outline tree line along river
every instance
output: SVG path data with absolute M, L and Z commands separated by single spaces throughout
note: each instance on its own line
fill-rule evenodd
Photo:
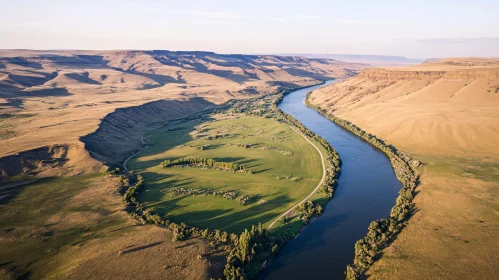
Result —
M 329 80 L 325 84 L 297 90 L 286 95 L 278 106 L 282 110 L 291 115 L 312 131 L 326 140 L 336 149 L 342 160 L 342 169 L 334 197 L 329 202 L 323 214 L 314 220 L 295 238 L 289 241 L 282 249 L 278 257 L 259 275 L 258 279 L 344 279 L 344 272 L 347 265 L 353 262 L 355 242 L 366 235 L 370 222 L 382 218 L 388 217 L 391 209 L 394 205 L 402 184 L 396 177 L 389 159 L 386 155 L 365 141 L 305 105 L 304 101 L 308 92 L 335 82 Z

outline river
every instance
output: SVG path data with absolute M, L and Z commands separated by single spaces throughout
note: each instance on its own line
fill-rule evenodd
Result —
M 282 249 L 278 257 L 259 275 L 258 279 L 344 279 L 345 266 L 353 261 L 355 242 L 365 236 L 370 222 L 388 216 L 395 202 L 402 184 L 397 179 L 389 160 L 382 152 L 305 105 L 304 100 L 309 91 L 322 87 L 336 81 L 329 81 L 324 84 L 295 91 L 285 96 L 283 100 L 278 106 L 285 112 L 290 114 L 312 131 L 327 140 L 338 152 L 342 160 L 342 170 L 334 197 L 329 202 L 323 214 L 314 220 L 295 238 L 289 241 Z

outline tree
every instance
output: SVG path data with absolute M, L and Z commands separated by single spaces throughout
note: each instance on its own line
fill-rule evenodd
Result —
M 239 260 L 244 264 L 250 259 L 250 255 L 252 242 L 252 237 L 251 233 L 246 230 L 241 234 L 241 235 L 239 239 L 238 250 L 239 256 Z

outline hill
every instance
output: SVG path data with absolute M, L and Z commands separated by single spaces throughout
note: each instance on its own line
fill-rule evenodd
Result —
M 412 65 L 424 62 L 422 59 L 412 59 L 405 57 L 399 56 L 377 55 L 366 55 L 344 54 L 296 54 L 296 55 L 314 59 L 331 59 L 353 63 L 357 63 L 369 65 L 378 67 L 385 66 L 393 66 Z
M 498 209 L 499 204 L 497 184 L 499 180 L 499 81 L 499 61 L 494 58 L 451 58 L 439 60 L 432 60 L 420 65 L 405 67 L 366 69 L 357 76 L 312 92 L 309 101 L 335 115 L 351 122 L 409 154 L 423 163 L 421 181 L 415 199 L 416 213 L 410 220 L 407 226 L 368 273 L 374 279 L 418 279 L 439 278 L 443 279 L 472 278 L 485 279 L 494 277 L 497 273 L 499 242 L 495 229 L 499 227 Z
M 141 145 L 139 136 L 147 124 L 178 117 L 222 103 L 230 99 L 248 98 L 285 89 L 318 84 L 320 80 L 351 77 L 365 66 L 332 60 L 263 55 L 218 54 L 210 52 L 177 52 L 157 50 L 149 51 L 63 51 L 1 50 L 0 55 L 0 108 L 1 112 L 0 157 L 15 154 L 42 146 L 57 144 L 82 144 L 79 138 L 97 130 L 100 124 L 104 127 L 109 123 L 114 127 L 110 133 L 99 133 L 99 141 L 108 143 L 110 139 L 126 148 L 114 151 L 107 149 L 108 154 L 117 155 L 112 158 L 96 157 L 100 160 L 109 161 L 120 160 Z M 113 118 L 101 124 L 103 118 L 117 109 L 133 106 L 133 118 L 119 119 L 119 123 L 113 122 Z M 153 102 L 161 100 L 160 105 Z M 115 141 L 117 136 L 122 141 Z M 114 116 L 122 114 L 118 111 Z

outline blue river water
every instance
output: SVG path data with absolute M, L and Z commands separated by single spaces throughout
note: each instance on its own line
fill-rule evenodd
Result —
M 295 238 L 289 241 L 282 249 L 278 257 L 259 275 L 258 279 L 344 279 L 344 272 L 347 265 L 353 262 L 355 242 L 364 236 L 371 221 L 387 217 L 395 203 L 398 192 L 403 185 L 397 179 L 389 160 L 382 152 L 363 140 L 329 120 L 303 103 L 308 92 L 334 82 L 329 80 L 325 85 L 321 85 L 298 90 L 286 95 L 283 100 L 278 106 L 285 112 L 293 116 L 311 130 L 328 141 L 338 152 L 342 160 L 342 170 L 334 197 L 329 202 L 323 214 L 314 220 Z

